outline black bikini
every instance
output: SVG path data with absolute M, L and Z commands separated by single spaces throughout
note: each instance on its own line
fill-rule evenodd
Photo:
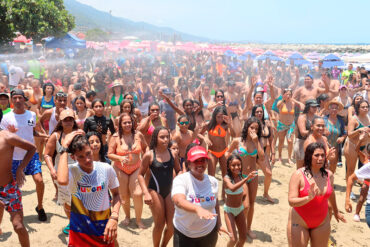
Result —
M 153 152 L 153 161 L 151 165 L 150 164 L 151 177 L 149 183 L 148 188 L 154 190 L 161 195 L 164 200 L 171 192 L 173 177 L 174 159 L 170 150 L 167 151 L 170 153 L 170 160 L 165 162 L 159 162 L 156 158 L 156 154 L 154 149 Z

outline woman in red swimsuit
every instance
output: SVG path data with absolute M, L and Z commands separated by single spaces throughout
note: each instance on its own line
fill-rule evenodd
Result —
M 145 228 L 141 220 L 143 205 L 142 192 L 137 179 L 139 173 L 139 169 L 141 165 L 141 154 L 146 150 L 146 142 L 142 134 L 135 130 L 134 120 L 133 116 L 127 113 L 124 113 L 120 115 L 118 123 L 118 135 L 116 132 L 109 141 L 108 158 L 112 160 L 114 164 L 114 168 L 117 174 L 117 177 L 120 183 L 119 190 L 121 198 L 125 203 L 123 207 L 126 216 L 122 224 L 126 226 L 130 223 L 130 197 L 133 198 L 136 217 L 136 223 L 139 228 Z
M 299 169 L 292 174 L 289 186 L 289 192 L 288 197 L 289 203 L 292 208 L 290 210 L 287 231 L 289 246 L 300 247 L 308 246 L 309 239 L 312 247 L 323 246 L 328 246 L 330 231 L 330 215 L 328 212 L 328 200 L 329 200 L 335 217 L 337 221 L 346 222 L 343 215 L 339 212 L 336 203 L 335 191 L 333 189 L 334 176 L 331 171 L 325 168 L 327 160 L 326 159 L 325 146 L 321 143 L 310 143 L 305 152 L 304 167 Z

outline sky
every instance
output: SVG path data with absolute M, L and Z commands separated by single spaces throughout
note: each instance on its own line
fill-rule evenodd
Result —
M 122 17 L 135 21 L 143 21 L 154 25 L 170 27 L 182 32 L 212 39 L 228 41 L 241 41 L 275 43 L 370 43 L 370 34 L 369 29 L 370 0 L 311 0 L 307 1 L 293 0 L 182 0 L 77 0 L 80 2 L 106 12 L 111 10 L 113 16 Z

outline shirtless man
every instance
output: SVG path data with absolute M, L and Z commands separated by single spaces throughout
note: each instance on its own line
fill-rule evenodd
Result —
M 8 211 L 10 215 L 13 227 L 18 236 L 20 243 L 22 247 L 30 246 L 29 237 L 27 230 L 23 223 L 23 210 L 21 200 L 21 193 L 19 189 L 23 184 L 25 179 L 23 170 L 30 161 L 36 151 L 36 147 L 31 143 L 6 130 L 0 130 L 0 153 L 3 153 L 0 157 L 0 184 L 3 186 L 0 186 L 0 224 L 2 220 L 4 209 Z M 14 180 L 12 173 L 12 164 L 13 152 L 15 147 L 23 149 L 27 151 L 25 156 L 17 170 L 16 175 L 16 180 Z M 0 122 L 2 118 L 2 114 L 0 110 Z M 0 227 L 0 229 L 0 235 L 2 232 Z
M 14 133 L 21 138 L 33 143 L 35 142 L 34 139 L 35 136 L 42 136 L 38 131 L 42 128 L 37 122 L 35 113 L 25 109 L 25 102 L 27 99 L 23 91 L 19 89 L 14 89 L 11 93 L 11 100 L 14 106 L 14 110 L 6 114 L 1 121 L 1 128 L 6 129 Z M 26 165 L 23 172 L 27 175 L 32 175 L 36 188 L 38 203 L 35 209 L 38 214 L 39 221 L 47 221 L 47 216 L 43 208 L 44 185 L 41 168 L 41 163 L 39 160 L 39 155 L 36 151 L 31 159 Z M 12 169 L 13 177 L 16 178 L 18 169 L 24 162 L 27 152 L 20 148 L 15 148 L 12 158 Z
M 309 74 L 308 73 L 305 77 L 304 82 L 304 86 L 299 87 L 295 92 L 293 96 L 294 99 L 304 104 L 307 100 L 311 99 L 315 99 L 321 94 L 330 92 L 329 91 L 330 79 L 328 78 L 326 74 L 322 74 L 322 78 L 321 79 L 323 83 L 325 88 L 324 89 L 313 85 L 313 77 Z
M 55 97 L 55 107 L 52 108 L 45 111 L 44 112 L 41 116 L 39 120 L 39 121 L 42 125 L 45 121 L 49 121 L 49 135 L 53 132 L 59 120 L 59 114 L 65 109 L 67 109 L 66 104 L 67 106 L 67 96 L 68 95 L 63 92 L 58 92 Z

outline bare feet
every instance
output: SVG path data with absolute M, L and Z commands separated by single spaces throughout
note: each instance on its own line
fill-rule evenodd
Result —
M 257 238 L 256 234 L 251 231 L 253 230 L 248 230 L 247 235 L 249 237 L 252 239 L 256 239 Z
M 280 156 L 278 160 L 280 163 L 283 163 L 282 158 Z
M 290 165 L 294 165 L 294 162 L 290 159 L 288 159 L 288 164 Z
M 265 200 L 273 204 L 275 204 L 275 202 L 268 194 L 264 194 L 263 197 Z
M 124 226 L 128 226 L 130 223 L 130 219 L 131 218 L 127 217 L 122 221 L 122 223 Z
M 2 235 L 2 230 L 0 226 L 0 235 Z
M 146 226 L 141 222 L 143 221 L 138 221 L 140 222 L 136 221 L 136 224 L 139 229 L 146 229 Z

